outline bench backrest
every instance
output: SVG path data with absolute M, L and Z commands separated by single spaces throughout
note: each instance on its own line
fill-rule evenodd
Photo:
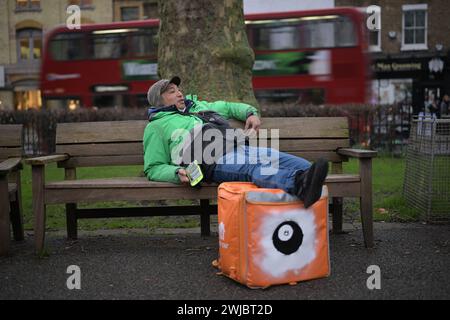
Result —
M 21 157 L 22 155 L 22 125 L 6 125 L 1 124 L 0 127 L 0 161 L 4 160 L 8 158 Z
M 143 149 L 142 142 L 144 129 L 148 125 L 148 121 L 135 121 L 96 122 L 74 123 L 58 123 L 56 139 L 56 154 L 68 153 L 72 158 L 59 166 L 68 168 L 75 167 L 106 166 L 115 165 L 143 165 Z M 340 116 L 335 118 L 263 118 L 262 129 L 279 129 L 279 146 L 281 151 L 300 156 L 313 161 L 321 157 L 333 162 L 340 162 L 345 160 L 335 153 L 338 148 L 349 147 L 348 119 Z M 232 122 L 233 127 L 242 127 L 242 123 Z

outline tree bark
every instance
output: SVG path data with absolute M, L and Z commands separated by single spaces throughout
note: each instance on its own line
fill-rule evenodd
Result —
M 187 1 L 173 0 L 159 0 L 160 21 L 158 62 L 159 68 L 159 77 L 166 78 L 177 75 L 182 79 L 182 89 L 185 94 L 197 94 L 200 99 L 210 101 L 222 100 L 236 102 L 245 102 L 257 107 L 257 102 L 255 98 L 252 86 L 252 70 L 254 62 L 254 54 L 248 42 L 245 26 L 242 0 L 191 0 Z

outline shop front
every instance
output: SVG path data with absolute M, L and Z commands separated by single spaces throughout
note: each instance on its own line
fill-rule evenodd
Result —
M 432 104 L 439 104 L 445 94 L 450 94 L 450 57 L 441 55 L 436 55 L 426 54 L 420 56 L 403 54 L 395 56 L 382 56 L 374 57 L 372 67 L 374 73 L 373 92 L 373 103 L 385 105 L 411 105 L 415 115 L 424 110 Z

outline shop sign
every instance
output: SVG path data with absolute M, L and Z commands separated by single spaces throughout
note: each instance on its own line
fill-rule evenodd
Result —
M 395 72 L 416 71 L 423 71 L 423 67 L 421 62 L 378 62 L 373 65 L 373 67 L 375 72 Z

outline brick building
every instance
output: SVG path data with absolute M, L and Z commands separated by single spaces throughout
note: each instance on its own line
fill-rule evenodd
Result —
M 114 17 L 114 21 L 124 21 L 137 20 L 154 19 L 158 18 L 158 0 L 114 0 L 114 9 L 113 13 Z
M 47 31 L 60 24 L 65 24 L 70 15 L 66 12 L 69 5 L 79 5 L 81 10 L 81 23 L 94 23 L 111 22 L 113 18 L 113 11 L 112 0 L 0 0 L 0 108 L 14 108 L 19 109 L 38 108 L 42 105 L 39 87 L 39 81 L 40 63 L 43 52 L 43 40 Z
M 445 93 L 450 93 L 450 7 L 447 0 L 430 0 L 426 1 L 414 0 L 335 0 L 335 6 L 351 6 L 366 7 L 372 5 L 378 5 L 381 9 L 381 31 L 370 32 L 370 36 L 374 75 L 375 79 L 373 87 L 375 102 L 386 104 L 401 103 L 411 104 L 414 108 L 415 113 L 422 111 L 427 101 L 432 99 L 439 101 Z

